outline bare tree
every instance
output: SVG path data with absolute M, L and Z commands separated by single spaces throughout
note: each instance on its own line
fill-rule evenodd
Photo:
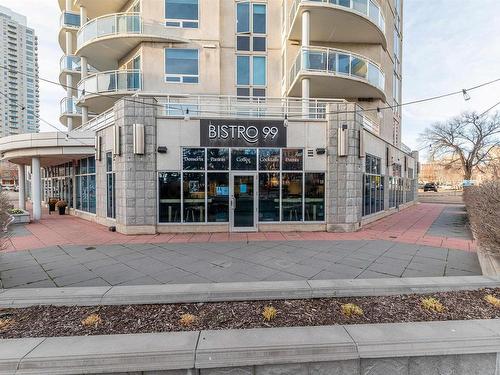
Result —
M 8 239 L 7 226 L 11 223 L 12 217 L 8 211 L 11 207 L 11 204 L 5 192 L 0 190 L 0 250 L 3 250 L 5 247 Z
M 430 144 L 430 154 L 431 158 L 445 160 L 445 164 L 452 166 L 458 163 L 461 167 L 465 181 L 470 179 L 475 168 L 481 172 L 491 159 L 491 155 L 493 150 L 500 145 L 500 114 L 498 113 L 492 116 L 479 116 L 474 112 L 467 112 L 446 122 L 434 123 L 420 135 L 420 140 L 426 144 Z

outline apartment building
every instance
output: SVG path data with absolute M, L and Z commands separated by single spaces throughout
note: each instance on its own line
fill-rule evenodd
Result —
M 34 133 L 39 131 L 39 122 L 38 117 L 39 109 L 38 64 L 37 39 L 33 29 L 28 27 L 26 17 L 12 11 L 0 5 L 0 91 L 4 94 L 0 96 L 0 137 L 25 133 Z
M 71 213 L 114 228 L 123 233 L 268 231 L 355 231 L 365 224 L 414 203 L 418 156 L 401 143 L 401 77 L 402 3 L 398 0 L 107 0 L 60 0 L 61 22 L 59 41 L 62 51 L 60 82 L 68 90 L 61 102 L 61 121 L 70 131 L 68 138 L 54 133 L 52 142 L 62 149 L 56 164 L 54 158 L 30 157 L 30 152 L 10 157 L 14 150 L 0 143 L 0 149 L 10 161 L 43 167 L 34 184 L 41 200 L 57 195 L 70 201 Z M 24 150 L 46 146 L 32 139 Z

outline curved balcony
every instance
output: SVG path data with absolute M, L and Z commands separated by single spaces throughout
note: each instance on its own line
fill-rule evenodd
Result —
M 71 0 L 73 10 L 78 10 L 80 6 L 85 7 L 90 18 L 94 18 L 106 14 L 114 13 L 118 12 L 125 7 L 129 0 L 107 0 L 103 1 L 89 0 Z M 66 0 L 58 0 L 60 10 L 62 11 L 66 10 Z
M 113 71 L 101 72 L 88 76 L 79 82 L 78 87 L 78 105 L 83 105 L 87 106 L 90 112 L 101 113 L 113 106 L 114 103 L 122 97 L 131 95 L 142 89 L 142 74 L 140 70 L 115 70 Z
M 77 126 L 81 125 L 81 107 L 76 106 L 77 98 L 64 97 L 60 102 L 60 122 L 67 127 L 68 123 L 68 118 L 72 117 L 73 121 L 73 127 L 77 127 Z
M 294 0 L 291 7 L 289 17 L 289 39 L 294 40 L 302 40 L 302 14 L 306 11 L 310 11 L 310 40 L 314 42 L 370 43 L 371 44 L 381 44 L 385 50 L 387 47 L 387 42 L 385 34 L 385 21 L 380 5 L 374 0 Z
M 78 56 L 70 55 L 66 55 L 61 57 L 60 62 L 60 69 L 59 82 L 64 88 L 66 84 L 66 75 L 72 75 L 75 83 L 79 81 L 81 77 L 81 58 Z M 93 67 L 87 64 L 87 70 L 89 74 L 97 73 L 98 71 Z
M 94 67 L 100 70 L 108 70 L 116 68 L 117 61 L 127 54 L 141 42 L 185 42 L 185 40 L 174 37 L 170 35 L 168 30 L 162 23 L 157 23 L 145 22 L 139 13 L 118 13 L 100 17 L 93 19 L 82 26 L 78 32 L 77 37 L 77 55 L 87 57 Z
M 74 51 L 66 51 L 66 34 L 68 31 L 71 32 L 71 37 L 73 40 L 73 46 L 76 45 L 76 34 L 81 25 L 80 18 L 80 14 L 76 12 L 66 11 L 62 11 L 60 18 L 60 26 L 58 38 L 59 44 L 64 53 L 70 54 Z
M 301 96 L 301 79 L 310 78 L 310 97 L 317 98 L 374 98 L 386 101 L 385 91 L 385 76 L 378 64 L 365 57 L 342 50 L 318 47 L 304 47 L 299 52 L 296 59 L 289 72 L 288 96 L 297 97 Z

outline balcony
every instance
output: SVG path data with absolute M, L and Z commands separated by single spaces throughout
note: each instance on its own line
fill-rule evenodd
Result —
M 62 11 L 60 18 L 60 25 L 59 34 L 58 38 L 61 49 L 66 53 L 71 53 L 74 51 L 66 51 L 66 32 L 70 31 L 72 35 L 70 36 L 73 40 L 73 46 L 76 42 L 76 32 L 81 26 L 80 14 L 76 12 Z
M 302 95 L 301 88 L 301 79 L 310 78 L 310 96 L 316 98 L 373 98 L 385 101 L 385 76 L 379 65 L 365 57 L 341 50 L 319 47 L 303 47 L 299 52 L 289 72 L 288 96 L 297 97 Z
M 86 7 L 89 18 L 94 18 L 106 14 L 115 13 L 120 11 L 130 0 L 107 0 L 103 1 L 91 0 L 71 0 L 72 4 L 72 9 L 77 10 L 81 6 Z M 60 10 L 62 11 L 66 10 L 66 0 L 58 0 Z
M 84 105 L 88 107 L 89 112 L 100 113 L 110 108 L 119 99 L 124 96 L 129 96 L 141 90 L 142 88 L 142 74 L 140 70 L 116 70 L 112 71 L 102 72 L 88 76 L 79 82 L 78 87 L 78 105 Z
M 68 118 L 73 118 L 73 126 L 75 127 L 81 125 L 81 108 L 76 105 L 76 98 L 64 97 L 60 102 L 60 122 L 67 127 L 68 123 Z
M 64 88 L 66 84 L 66 75 L 70 74 L 74 77 L 74 82 L 78 82 L 81 77 L 81 58 L 78 56 L 70 55 L 66 55 L 61 57 L 60 62 L 60 69 L 59 82 Z M 97 70 L 88 64 L 87 69 L 89 74 L 97 73 Z
M 141 42 L 161 42 L 165 43 L 176 42 L 187 42 L 183 39 L 173 37 L 167 28 L 161 23 L 145 22 L 139 13 L 118 13 L 95 18 L 88 22 L 79 29 L 77 36 L 77 55 L 87 57 L 94 67 L 101 71 L 113 69 L 117 68 L 117 61 L 127 54 Z
M 381 44 L 385 50 L 387 45 L 385 33 L 385 20 L 380 5 L 373 0 L 294 0 L 289 15 L 289 39 L 294 40 L 302 40 L 302 15 L 304 11 L 310 11 L 310 41 L 315 42 L 367 43 L 372 44 Z

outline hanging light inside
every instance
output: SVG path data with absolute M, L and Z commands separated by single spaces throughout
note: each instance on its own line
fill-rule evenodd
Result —
M 467 101 L 471 99 L 470 95 L 469 94 L 466 89 L 462 89 L 463 96 L 465 101 Z
M 190 108 L 187 108 L 184 116 L 184 121 L 188 121 L 190 120 L 189 109 Z
M 288 116 L 286 113 L 284 116 L 284 127 L 288 127 Z
M 377 109 L 377 115 L 379 119 L 383 119 L 383 114 L 380 108 L 378 106 Z

